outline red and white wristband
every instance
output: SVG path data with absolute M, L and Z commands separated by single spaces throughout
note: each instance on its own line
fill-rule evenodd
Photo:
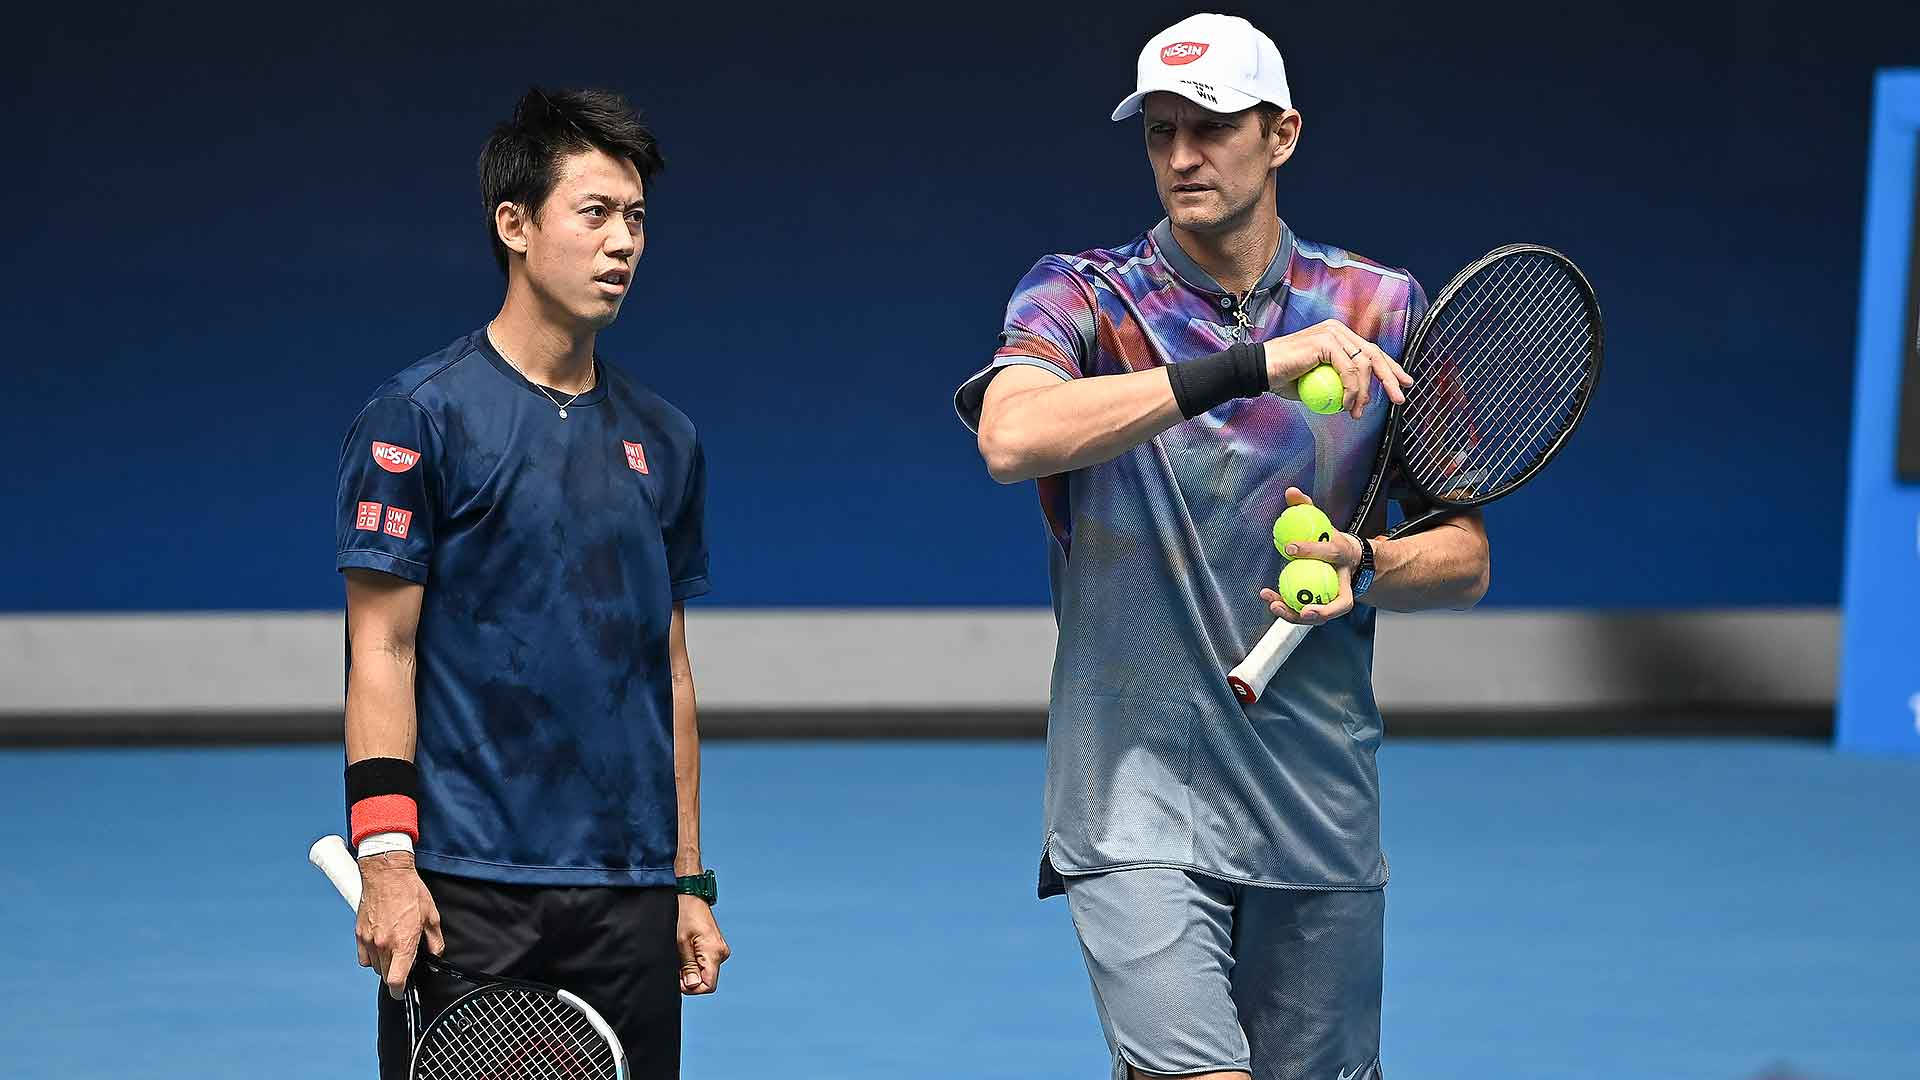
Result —
M 345 775 L 350 841 L 360 858 L 395 851 L 411 851 L 419 836 L 417 799 L 418 781 L 415 763 L 398 758 L 368 758 L 348 764 Z

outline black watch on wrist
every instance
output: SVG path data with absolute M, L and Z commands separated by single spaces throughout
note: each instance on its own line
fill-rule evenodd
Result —
M 1371 543 L 1365 537 L 1357 537 L 1362 549 L 1362 554 L 1352 579 L 1352 592 L 1356 599 L 1365 593 L 1372 583 L 1374 575 L 1374 555 Z
M 693 896 L 704 901 L 710 906 L 717 906 L 717 883 L 715 872 L 710 868 L 697 875 L 676 877 L 676 893 Z

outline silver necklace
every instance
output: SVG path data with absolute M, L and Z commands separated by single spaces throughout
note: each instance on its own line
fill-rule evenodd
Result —
M 595 371 L 590 367 L 588 385 L 581 391 L 575 393 L 564 402 L 560 401 L 547 387 L 531 379 L 519 365 L 505 351 L 492 336 L 489 327 L 488 334 L 489 341 L 511 367 L 553 403 L 557 410 L 560 419 L 565 420 L 568 416 L 567 408 L 583 394 L 591 390 L 595 384 Z
M 1250 288 L 1235 307 L 1234 313 L 1237 323 L 1234 335 L 1240 343 L 1251 343 L 1255 332 L 1248 309 L 1255 288 Z

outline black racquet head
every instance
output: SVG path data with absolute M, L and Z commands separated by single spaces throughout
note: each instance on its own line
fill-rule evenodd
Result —
M 474 973 L 425 955 L 409 982 L 408 1007 L 415 1038 L 409 1078 L 423 1080 L 626 1080 L 627 1066 L 618 1039 L 598 1013 L 569 992 L 541 984 Z
M 404 1000 L 412 1057 L 408 1077 L 432 1080 L 627 1080 L 628 1068 L 623 1049 L 613 1028 L 587 1003 L 567 991 L 539 983 L 469 971 L 430 953 L 422 940 L 407 981 Z M 362 884 L 358 866 L 341 836 L 329 835 L 316 840 L 309 849 L 308 860 L 323 872 L 349 906 L 358 910 Z
M 1394 529 L 1395 536 L 1446 512 L 1482 505 L 1509 494 L 1532 478 L 1563 446 L 1584 415 L 1602 368 L 1603 322 L 1592 286 L 1566 255 L 1537 244 L 1513 244 L 1497 248 L 1462 270 L 1437 294 L 1410 341 L 1401 364 L 1415 380 L 1405 404 L 1393 410 L 1369 486 L 1348 531 L 1358 531 L 1379 499 L 1390 461 L 1402 481 L 1433 510 Z

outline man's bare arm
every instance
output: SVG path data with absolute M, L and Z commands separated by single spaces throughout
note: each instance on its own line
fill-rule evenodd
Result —
M 1022 365 L 1005 368 L 991 380 L 985 392 L 978 436 L 978 448 L 993 478 L 1004 485 L 1102 463 L 1148 440 L 1183 420 L 1164 369 L 1064 381 L 1043 369 Z
M 349 763 L 375 757 L 414 759 L 418 719 L 415 706 L 416 640 L 424 587 L 373 570 L 345 570 L 350 669 L 347 688 L 345 740 Z M 412 853 L 395 850 L 359 861 L 364 891 L 355 927 L 360 964 L 378 970 L 393 997 L 400 997 L 422 936 L 436 954 L 444 947 L 437 908 L 417 872 Z
M 345 572 L 350 660 L 346 706 L 346 749 L 349 762 L 377 756 L 412 760 L 416 743 L 415 680 L 416 666 L 415 647 L 424 587 L 387 574 L 355 568 Z
M 1357 602 L 1388 610 L 1411 611 L 1441 608 L 1465 610 L 1483 598 L 1490 580 L 1490 546 L 1483 519 L 1477 510 L 1446 517 L 1430 528 L 1396 539 L 1373 537 L 1374 577 L 1364 596 L 1355 601 L 1351 581 L 1363 554 L 1358 536 L 1336 531 L 1328 543 L 1303 542 L 1287 545 L 1286 554 L 1295 558 L 1313 558 L 1333 564 L 1338 574 L 1341 591 L 1331 604 L 1306 606 L 1296 613 L 1273 589 L 1265 588 L 1258 593 L 1275 616 L 1287 622 L 1312 626 L 1349 613 Z M 1299 488 L 1288 488 L 1285 498 L 1290 506 L 1312 502 Z
M 1396 612 L 1444 608 L 1460 610 L 1470 608 L 1484 596 L 1490 581 L 1490 544 L 1480 512 L 1470 511 L 1444 519 L 1432 527 L 1398 539 L 1373 538 L 1375 570 L 1373 581 L 1359 602 Z
M 703 872 L 700 833 L 700 760 L 696 699 L 684 629 L 684 605 L 675 603 L 669 631 L 669 657 L 672 691 L 675 778 L 678 813 L 678 843 L 675 860 L 676 876 L 692 876 Z M 709 994 L 716 990 L 720 966 L 730 957 L 730 950 L 706 901 L 682 894 L 678 897 L 677 940 L 681 958 L 680 988 L 685 995 Z
M 675 870 L 677 876 L 697 875 L 703 870 L 700 842 L 700 752 L 695 691 L 684 631 L 684 604 L 674 604 L 669 634 L 669 658 L 672 690 L 674 765 L 678 814 L 678 830 Z
M 1047 371 L 1024 364 L 1004 368 L 989 381 L 983 400 L 977 445 L 991 475 L 1000 483 L 1012 483 L 1100 464 L 1144 443 L 1184 419 L 1165 367 L 1131 373 L 1064 380 Z M 1343 407 L 1356 419 L 1365 411 L 1376 379 L 1393 402 L 1400 403 L 1412 381 L 1391 357 L 1344 325 L 1332 320 L 1262 343 L 1269 387 L 1285 396 L 1296 396 L 1293 386 L 1300 375 L 1324 363 L 1334 366 L 1344 385 Z

